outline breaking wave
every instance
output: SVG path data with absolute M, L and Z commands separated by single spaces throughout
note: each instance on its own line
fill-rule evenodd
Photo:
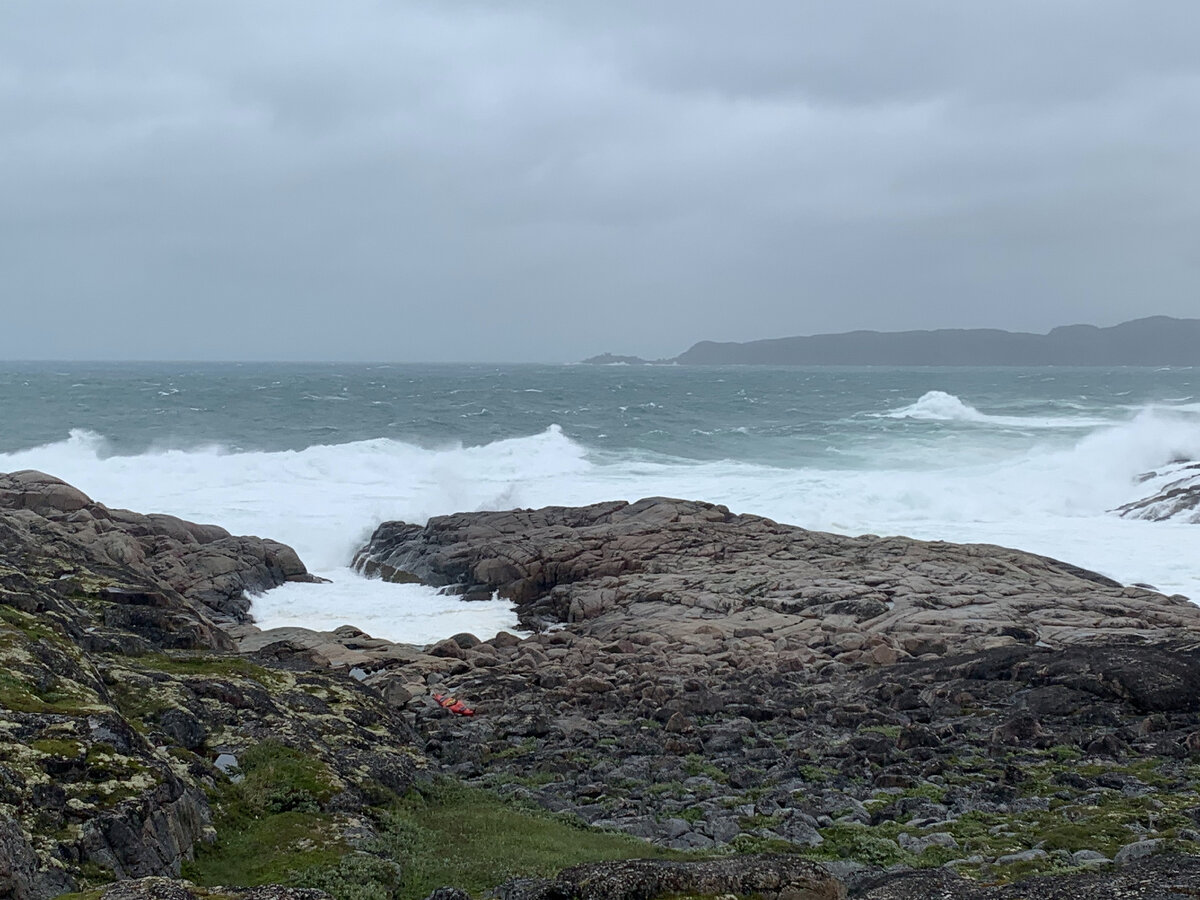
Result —
M 1108 424 L 1107 420 L 1083 416 L 1059 417 L 998 415 L 986 414 L 952 394 L 938 390 L 925 392 L 916 402 L 901 408 L 877 415 L 886 418 L 932 422 L 963 423 L 1033 429 L 1066 428 L 1092 428 Z
M 312 571 L 334 578 L 343 588 L 278 590 L 255 602 L 254 612 L 267 623 L 329 625 L 356 609 L 395 606 L 396 631 L 374 620 L 377 633 L 404 641 L 429 637 L 410 622 L 414 603 L 435 618 L 435 594 L 363 582 L 345 568 L 377 523 L 392 518 L 421 523 L 431 516 L 465 510 L 583 503 L 657 495 L 702 499 L 811 528 L 846 533 L 890 533 L 932 539 L 997 543 L 1063 558 L 1128 582 L 1145 582 L 1200 599 L 1200 573 L 1193 566 L 1196 525 L 1123 521 L 1107 512 L 1143 494 L 1137 476 L 1177 459 L 1200 460 L 1200 412 L 1158 407 L 1143 410 L 1125 421 L 1077 432 L 1044 432 L 1013 450 L 986 453 L 989 429 L 973 429 L 914 446 L 903 433 L 858 452 L 858 467 L 846 469 L 835 445 L 823 463 L 806 460 L 791 467 L 730 460 L 701 461 L 643 451 L 591 449 L 553 425 L 536 434 L 472 446 L 457 444 L 431 448 L 386 438 L 310 446 L 301 450 L 239 452 L 217 445 L 117 455 L 103 435 L 77 429 L 61 442 L 0 455 L 0 471 L 34 467 L 65 479 L 103 503 L 220 524 L 234 532 L 269 536 L 293 544 Z M 889 417 L 992 424 L 1002 417 L 988 416 L 950 394 L 931 392 Z M 474 611 L 480 632 L 513 624 L 504 604 Z M 920 464 L 896 466 L 901 449 Z

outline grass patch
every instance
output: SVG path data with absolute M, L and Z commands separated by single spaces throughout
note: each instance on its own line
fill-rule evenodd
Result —
M 342 820 L 314 805 L 329 784 L 321 765 L 278 745 L 261 745 L 241 759 L 243 782 L 223 784 L 217 792 L 216 845 L 200 850 L 195 861 L 185 865 L 184 876 L 201 885 L 282 883 L 325 890 L 339 900 L 419 900 L 440 885 L 452 884 L 477 894 L 516 876 L 552 876 L 564 867 L 585 862 L 644 857 L 675 858 L 682 856 L 628 836 L 593 829 L 447 779 L 368 811 L 377 834 L 360 847 L 349 847 L 340 834 Z M 280 811 L 279 802 L 296 805 Z M 306 793 L 313 802 L 300 800 Z
M 222 884 L 255 885 L 288 880 L 294 871 L 336 864 L 349 850 L 334 828 L 334 817 L 321 811 L 321 805 L 336 792 L 336 780 L 321 761 L 279 743 L 265 742 L 246 751 L 239 760 L 242 781 L 221 783 L 213 797 L 218 838 L 214 845 L 199 848 L 195 860 L 185 865 L 184 876 L 199 884 L 212 885 Z
M 487 792 L 443 780 L 423 794 L 413 794 L 396 804 L 388 814 L 388 828 L 385 838 L 392 856 L 403 864 L 405 872 L 398 896 L 404 900 L 422 898 L 439 885 L 452 884 L 477 894 L 514 876 L 552 876 L 563 868 L 580 863 L 633 858 L 681 858 L 678 854 L 629 836 L 600 831 L 573 824 L 536 809 L 508 803 Z
M 183 655 L 148 654 L 137 658 L 136 665 L 139 667 L 173 675 L 191 675 L 215 677 L 238 677 L 251 679 L 269 686 L 274 684 L 276 678 L 270 670 L 237 657 L 216 656 L 211 654 Z

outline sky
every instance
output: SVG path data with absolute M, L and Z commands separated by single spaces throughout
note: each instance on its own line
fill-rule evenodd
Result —
M 1109 325 L 1148 314 L 1200 317 L 1200 9 L 1193 0 L 1025 0 L 856 0 L 537 2 L 310 0 L 4 0 L 0 5 L 0 359 L 569 361 L 605 351 L 669 358 L 701 339 L 739 340 L 873 328 L 994 327 L 1042 332 L 1066 323 Z

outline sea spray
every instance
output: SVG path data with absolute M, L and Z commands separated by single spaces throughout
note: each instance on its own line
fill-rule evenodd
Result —
M 1146 582 L 1200 599 L 1200 573 L 1194 568 L 1195 525 L 1122 521 L 1109 511 L 1145 494 L 1137 476 L 1179 458 L 1200 459 L 1199 377 L 1186 373 L 1030 370 L 1014 372 L 758 371 L 703 369 L 638 370 L 398 368 L 392 370 L 306 371 L 292 383 L 272 372 L 204 372 L 152 379 L 136 393 L 112 391 L 107 380 L 94 378 L 86 398 L 67 374 L 38 388 L 41 397 L 69 396 L 59 407 L 20 407 L 21 392 L 7 394 L 5 444 L 20 447 L 17 432 L 42 433 L 51 414 L 64 420 L 59 439 L 0 454 L 0 469 L 37 468 L 66 479 L 108 505 L 165 512 L 291 543 L 311 569 L 341 586 L 282 593 L 255 606 L 266 622 L 330 624 L 318 610 L 348 610 L 367 620 L 372 603 L 397 619 L 422 606 L 416 595 L 360 579 L 345 567 L 377 523 L 391 518 L 416 522 L 454 511 L 594 502 L 662 495 L 708 500 L 806 527 L 846 533 L 893 533 L 931 539 L 998 543 L 1053 555 L 1126 581 Z M 481 605 L 475 608 L 479 630 L 501 627 Z M 448 602 L 427 592 L 430 604 Z

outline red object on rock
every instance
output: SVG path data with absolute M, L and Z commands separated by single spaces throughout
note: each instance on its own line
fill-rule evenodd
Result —
M 440 706 L 457 715 L 468 716 L 474 716 L 475 710 L 467 706 L 461 701 L 451 696 L 435 693 L 431 696 Z

